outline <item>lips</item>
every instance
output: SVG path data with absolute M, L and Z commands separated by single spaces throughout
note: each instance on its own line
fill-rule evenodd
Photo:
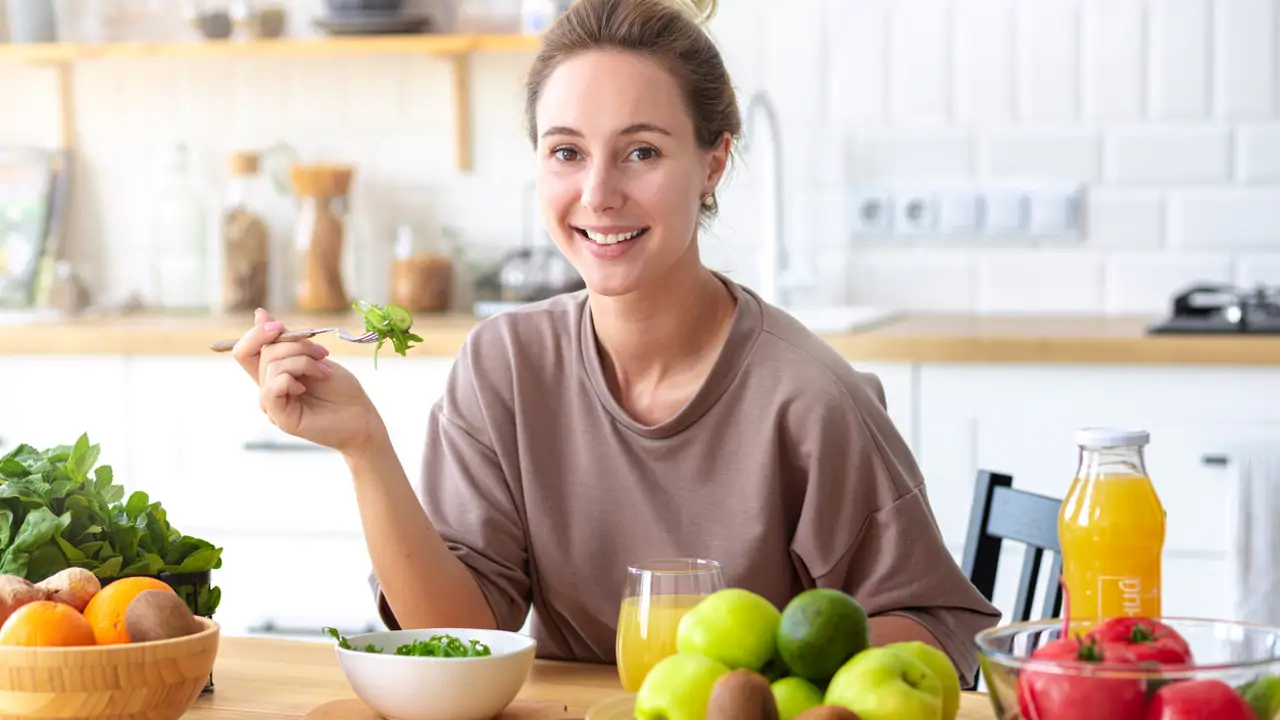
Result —
M 646 234 L 649 228 L 645 227 L 627 231 L 617 232 L 600 232 L 574 227 L 574 230 L 581 236 L 589 241 L 599 245 L 614 245 L 621 242 L 625 242 L 639 238 Z

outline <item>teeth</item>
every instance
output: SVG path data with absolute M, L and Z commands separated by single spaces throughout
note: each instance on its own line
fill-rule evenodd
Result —
M 631 239 L 639 235 L 641 231 L 639 230 L 623 234 L 602 234 L 584 230 L 584 232 L 589 239 L 598 244 L 605 245 L 610 245 Z

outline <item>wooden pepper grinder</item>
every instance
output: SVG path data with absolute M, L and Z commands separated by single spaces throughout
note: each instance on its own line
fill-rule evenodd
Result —
M 296 232 L 298 283 L 297 305 L 300 310 L 318 312 L 340 312 L 349 308 L 350 302 L 343 286 L 341 262 L 344 237 L 344 222 L 353 168 L 346 166 L 322 165 L 299 165 L 291 168 L 290 177 L 301 207 Z

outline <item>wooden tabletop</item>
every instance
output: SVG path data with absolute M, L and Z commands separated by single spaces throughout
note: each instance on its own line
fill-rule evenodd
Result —
M 213 673 L 215 691 L 199 699 L 191 711 L 184 715 L 185 720 L 302 720 L 310 710 L 331 701 L 355 697 L 338 665 L 333 647 L 328 643 L 234 637 L 223 637 Z M 574 716 L 582 717 L 597 703 L 623 693 L 614 666 L 556 662 L 538 660 L 519 698 L 563 703 Z M 960 720 L 991 720 L 993 715 L 984 695 L 966 694 Z

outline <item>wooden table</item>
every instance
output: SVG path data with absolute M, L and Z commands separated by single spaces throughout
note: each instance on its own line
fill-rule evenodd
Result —
M 200 698 L 184 720 L 301 720 L 312 709 L 329 701 L 355 697 L 337 663 L 332 644 L 326 643 L 232 637 L 223 637 L 214 671 L 215 692 Z M 520 698 L 557 702 L 567 705 L 571 713 L 584 715 L 589 708 L 599 702 L 622 692 L 614 666 L 558 662 L 538 660 Z M 993 716 L 985 696 L 967 693 L 960 716 L 960 720 L 991 720 Z

